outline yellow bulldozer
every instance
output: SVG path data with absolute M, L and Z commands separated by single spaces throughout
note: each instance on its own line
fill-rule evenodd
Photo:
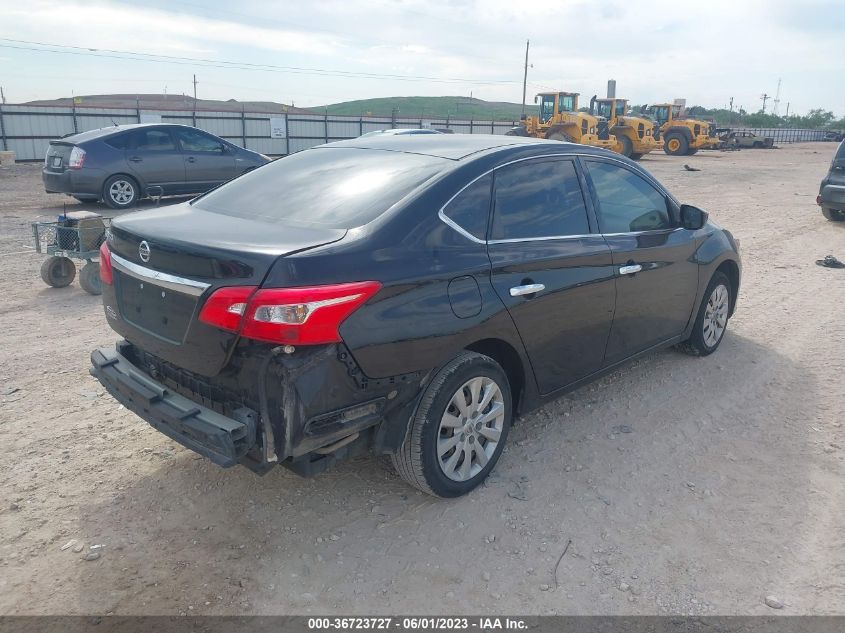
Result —
M 656 104 L 643 109 L 654 118 L 659 128 L 659 139 L 663 141 L 663 148 L 665 153 L 671 155 L 691 155 L 702 149 L 718 147 L 720 141 L 716 134 L 715 125 L 703 120 L 682 117 L 682 107 L 677 104 Z
M 661 148 L 662 144 L 656 137 L 658 126 L 650 119 L 633 115 L 627 112 L 628 100 L 617 98 L 598 98 L 594 96 L 590 102 L 590 114 L 606 120 L 608 125 L 610 134 L 616 137 L 617 143 L 615 151 L 634 160 L 639 160 L 643 155 Z
M 523 118 L 520 125 L 507 132 L 508 135 L 542 138 L 588 145 L 614 150 L 618 144 L 616 138 L 609 133 L 606 120 L 587 113 L 578 111 L 578 93 L 564 92 L 552 92 L 535 95 L 535 103 L 539 102 L 539 116 L 528 116 Z

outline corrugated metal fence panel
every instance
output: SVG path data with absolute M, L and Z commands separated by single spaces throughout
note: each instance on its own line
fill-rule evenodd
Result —
M 361 134 L 360 129 L 360 124 L 359 120 L 348 121 L 344 120 L 337 120 L 329 119 L 328 126 L 329 139 L 332 140 L 357 137 Z
M 74 108 L 13 105 L 3 105 L 0 109 L 6 148 L 15 151 L 19 160 L 43 160 L 49 140 L 59 138 L 74 133 L 74 117 L 77 132 L 120 124 L 137 123 L 140 115 L 158 115 L 162 122 L 196 126 L 231 142 L 266 154 L 281 155 L 302 150 L 329 141 L 356 137 L 364 133 L 396 127 L 405 128 L 431 127 L 437 129 L 450 129 L 456 133 L 493 134 L 506 134 L 518 121 L 479 121 L 464 119 L 365 117 L 316 114 L 287 114 L 288 139 L 270 139 L 270 117 L 283 118 L 285 114 L 164 110 L 152 110 L 85 108 Z M 776 144 L 785 143 L 823 140 L 825 131 L 801 129 L 768 129 L 734 128 L 738 130 L 747 129 L 759 135 L 772 137 Z

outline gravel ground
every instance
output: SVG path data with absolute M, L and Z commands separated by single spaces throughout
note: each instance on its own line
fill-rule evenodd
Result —
M 242 468 L 221 470 L 177 445 L 116 404 L 87 373 L 89 350 L 114 341 L 98 300 L 74 285 L 57 291 L 43 286 L 38 271 L 42 258 L 31 251 L 29 222 L 59 213 L 64 198 L 43 194 L 38 164 L 0 168 L 0 524 L 0 614 L 291 614 L 295 613 L 734 614 L 845 614 L 845 436 L 843 432 L 845 272 L 814 265 L 829 252 L 845 260 L 845 225 L 825 221 L 813 201 L 836 145 L 818 143 L 729 153 L 703 152 L 690 158 L 648 157 L 642 163 L 682 199 L 703 207 L 741 240 L 745 270 L 738 310 L 719 352 L 703 360 L 669 350 L 651 355 L 520 420 L 491 480 L 466 498 L 443 502 L 414 491 L 374 460 L 358 460 L 306 481 L 279 467 L 261 479 Z M 784 604 L 778 612 L 765 603 L 768 595 Z M 684 171 L 684 161 L 702 171 Z

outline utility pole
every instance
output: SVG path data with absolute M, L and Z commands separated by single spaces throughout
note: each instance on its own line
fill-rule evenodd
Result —
M 763 93 L 760 98 L 761 98 L 762 102 L 762 114 L 765 114 L 766 104 L 767 100 L 771 97 L 766 93 Z
M 789 115 L 790 102 L 787 102 L 786 111 L 785 117 L 786 115 L 787 119 Z
M 778 81 L 776 93 L 773 103 L 772 114 L 777 116 L 779 107 L 781 90 L 781 84 L 782 80 L 779 77 Z
M 5 105 L 6 104 L 6 100 L 5 95 L 3 91 L 3 87 L 1 85 L 0 88 L 0 102 Z
M 193 90 L 194 102 L 196 106 L 197 96 L 197 81 L 195 73 L 193 76 Z
M 523 93 L 522 104 L 522 115 L 525 115 L 526 96 L 527 84 L 528 58 L 530 41 L 526 40 L 525 62 L 524 69 Z
M 734 97 L 731 97 L 729 101 L 729 110 L 732 115 L 733 109 L 733 105 Z

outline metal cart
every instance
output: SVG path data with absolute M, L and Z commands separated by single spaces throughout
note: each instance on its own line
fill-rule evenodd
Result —
M 82 211 L 67 213 L 58 217 L 57 221 L 31 223 L 36 252 L 45 253 L 49 256 L 42 264 L 40 273 L 43 281 L 48 285 L 56 288 L 65 287 L 71 284 L 76 276 L 76 265 L 72 259 L 85 260 L 79 275 L 80 286 L 87 292 L 93 295 L 101 295 L 102 289 L 99 274 L 99 261 L 94 260 L 99 257 L 99 248 L 106 238 L 111 219 L 91 212 Z

